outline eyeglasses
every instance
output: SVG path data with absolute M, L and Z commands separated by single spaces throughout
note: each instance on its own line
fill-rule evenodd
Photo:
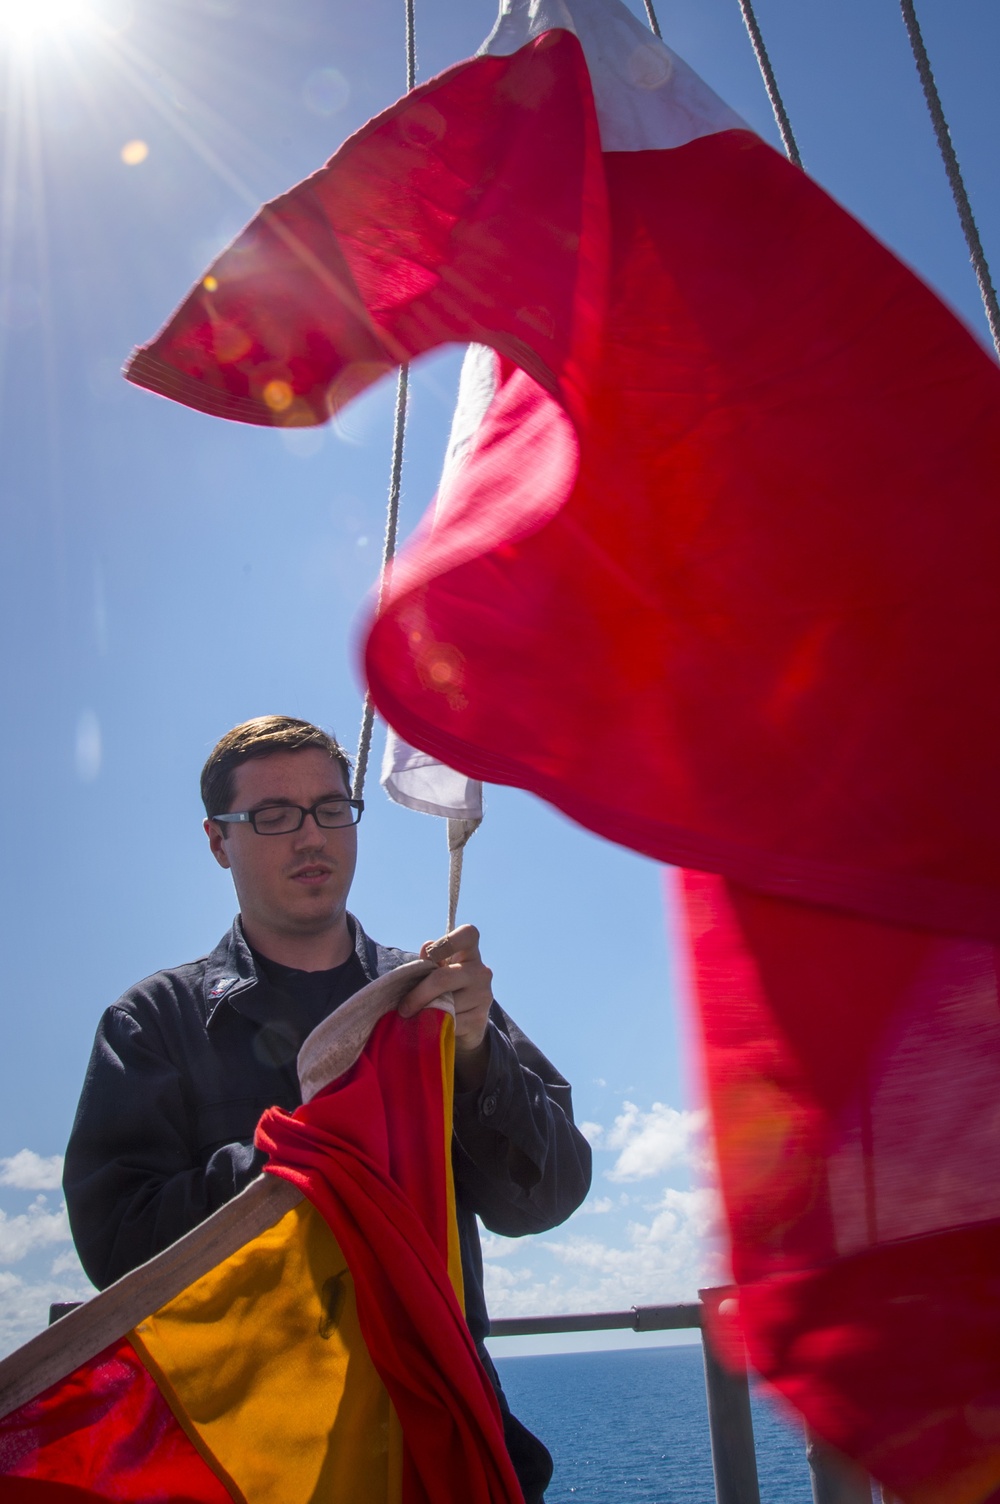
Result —
M 292 804 L 277 804 L 261 806 L 255 810 L 213 815 L 209 817 L 215 823 L 249 823 L 258 835 L 277 835 L 295 832 L 301 828 L 307 815 L 311 815 L 319 827 L 329 829 L 355 825 L 359 822 L 364 808 L 364 799 L 344 798 L 326 798 L 307 808 Z

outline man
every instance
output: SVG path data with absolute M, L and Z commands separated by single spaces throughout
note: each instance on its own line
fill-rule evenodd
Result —
M 256 1122 L 269 1105 L 292 1109 L 300 1103 L 295 1056 L 309 1031 L 359 988 L 410 957 L 371 941 L 345 907 L 355 869 L 360 803 L 349 798 L 349 765 L 343 749 L 321 729 L 293 718 L 269 716 L 243 723 L 223 737 L 206 762 L 201 781 L 209 846 L 217 862 L 232 873 L 241 912 L 211 955 L 148 978 L 127 992 L 101 1020 L 66 1157 L 64 1187 L 75 1242 L 86 1272 L 100 1289 L 161 1251 L 245 1187 L 260 1171 L 264 1158 L 252 1145 Z M 468 1324 L 500 1399 L 507 1443 L 528 1504 L 542 1498 L 552 1464 L 543 1445 L 511 1416 L 482 1341 L 489 1332 L 476 1216 L 505 1237 L 546 1230 L 564 1220 L 584 1200 L 590 1181 L 590 1148 L 573 1124 L 569 1085 L 491 998 L 491 973 L 481 960 L 477 930 L 464 925 L 452 933 L 445 962 L 414 988 L 399 1010 L 409 1017 L 448 991 L 455 1003 L 454 1173 Z

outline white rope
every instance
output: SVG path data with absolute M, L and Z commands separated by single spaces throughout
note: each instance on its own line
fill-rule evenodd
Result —
M 447 822 L 447 836 L 449 852 L 449 893 L 447 934 L 455 929 L 463 866 L 464 850 L 469 840 L 482 823 L 480 818 L 449 818 Z
M 406 57 L 406 79 L 407 93 L 415 87 L 415 31 L 414 0 L 404 0 L 405 8 L 405 23 L 406 31 L 405 35 Z
M 376 616 L 381 614 L 389 571 L 396 549 L 400 496 L 408 405 L 409 364 L 402 364 L 398 376 L 386 525 L 376 611 Z M 374 725 L 374 708 L 370 693 L 366 692 L 355 764 L 352 792 L 354 798 L 362 798 L 368 769 Z M 415 33 L 414 0 L 404 0 L 406 75 L 407 93 L 415 87 Z
M 464 843 L 454 848 L 451 844 L 450 828 L 449 831 L 449 875 L 447 927 L 445 933 L 449 934 L 456 928 L 458 904 L 460 894 L 464 855 Z M 447 825 L 451 826 L 453 822 L 449 820 Z
M 739 0 L 742 16 L 758 63 L 786 155 L 795 165 L 801 168 L 803 164 L 784 103 L 778 87 L 775 74 L 751 0 Z
M 376 615 L 381 615 L 389 571 L 396 549 L 400 497 L 408 402 L 408 365 L 402 365 L 398 377 L 389 490 L 385 533 L 376 610 Z M 352 791 L 353 798 L 362 798 L 368 768 L 374 724 L 374 709 L 370 693 L 366 693 L 357 753 Z
M 977 280 L 994 345 L 1000 357 L 1000 307 L 951 136 L 912 0 L 901 0 L 901 10 L 942 159 Z
M 376 615 L 381 615 L 389 573 L 396 549 L 408 403 L 409 365 L 399 367 L 385 536 L 376 611 Z M 479 824 L 479 820 L 449 819 L 447 823 L 449 855 L 448 906 L 448 934 L 455 928 L 460 891 L 465 844 Z M 362 798 L 369 763 L 374 724 L 374 709 L 370 694 L 366 692 L 352 790 L 353 797 Z M 414 89 L 416 72 L 414 0 L 404 0 L 407 93 Z
M 656 37 L 662 40 L 662 34 L 652 0 L 644 0 L 644 4 L 650 29 L 652 30 Z

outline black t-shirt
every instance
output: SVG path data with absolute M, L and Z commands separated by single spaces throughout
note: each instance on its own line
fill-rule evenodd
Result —
M 255 1042 L 255 1051 L 263 1063 L 281 1066 L 294 1058 L 308 1034 L 333 1011 L 367 983 L 358 955 L 353 951 L 347 961 L 332 969 L 312 972 L 290 967 L 272 960 L 253 949 L 253 955 L 258 971 L 280 998 L 280 1014 L 262 1027 Z

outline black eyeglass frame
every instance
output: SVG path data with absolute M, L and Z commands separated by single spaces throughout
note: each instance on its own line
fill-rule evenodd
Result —
M 292 804 L 276 803 L 263 805 L 254 810 L 213 815 L 208 818 L 215 823 L 249 823 L 257 834 L 267 836 L 288 835 L 301 829 L 307 816 L 311 815 L 320 829 L 343 829 L 356 827 L 359 823 L 364 810 L 364 799 L 336 796 L 327 796 L 308 808 Z M 257 817 L 266 811 L 277 809 L 298 811 L 299 816 L 298 823 L 279 831 L 271 830 L 262 830 L 256 825 Z M 317 812 L 322 806 L 337 802 L 348 807 L 356 814 L 351 820 L 333 825 L 325 824 L 319 820 Z

